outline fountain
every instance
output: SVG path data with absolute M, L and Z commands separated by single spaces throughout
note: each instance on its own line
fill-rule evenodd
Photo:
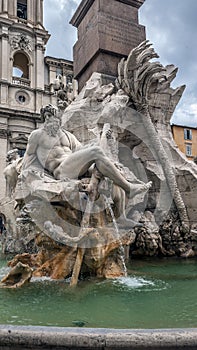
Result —
M 186 86 L 173 89 L 170 85 L 178 70 L 172 65 L 164 66 L 151 60 L 158 57 L 149 41 L 144 41 L 129 54 L 128 59 L 122 59 L 118 67 L 118 76 L 115 82 L 106 83 L 106 77 L 95 72 L 75 100 L 69 103 L 66 94 L 58 94 L 58 107 L 48 105 L 42 108 L 41 113 L 44 122 L 43 127 L 31 133 L 23 161 L 13 158 L 5 171 L 9 189 L 9 196 L 2 201 L 2 212 L 7 219 L 6 234 L 2 236 L 3 253 L 11 253 L 16 255 L 8 265 L 14 269 L 0 282 L 2 286 L 11 288 L 23 285 L 33 277 L 48 277 L 58 280 L 70 278 L 70 285 L 75 286 L 80 278 L 90 277 L 107 278 L 126 277 L 125 257 L 164 256 L 194 257 L 197 253 L 196 226 L 195 216 L 197 167 L 194 163 L 186 160 L 174 143 L 171 133 L 169 122 L 173 112 Z M 192 192 L 193 200 L 189 200 Z
M 0 259 L 1 296 L 0 300 L 1 316 L 0 338 L 1 349 L 21 348 L 118 349 L 157 349 L 194 348 L 196 343 L 196 318 L 196 259 L 179 259 L 197 256 L 197 224 L 195 216 L 197 184 L 197 165 L 187 160 L 174 143 L 170 128 L 170 119 L 185 87 L 173 89 L 170 85 L 178 70 L 172 65 L 164 67 L 151 59 L 158 57 L 150 43 L 146 41 L 133 49 L 128 57 L 119 63 L 117 80 L 109 83 L 102 74 L 94 73 L 78 96 L 71 103 L 65 92 L 57 94 L 58 106 L 46 105 L 41 111 L 44 123 L 41 129 L 34 131 L 30 136 L 26 153 L 23 159 L 17 157 L 16 149 L 8 153 L 9 163 L 4 172 L 7 182 L 8 194 L 0 204 L 6 230 L 0 235 L 4 259 Z M 5 260 L 11 253 L 12 259 L 6 268 Z M 178 329 L 159 330 L 174 327 Z

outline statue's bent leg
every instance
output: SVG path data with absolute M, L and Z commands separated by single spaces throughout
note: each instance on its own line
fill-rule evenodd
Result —
M 134 197 L 138 193 L 147 191 L 152 185 L 152 182 L 148 182 L 147 184 L 141 182 L 133 186 L 133 184 L 126 180 L 122 175 L 115 165 L 111 162 L 109 158 L 104 155 L 103 157 L 99 158 L 95 161 L 97 168 L 103 175 L 111 179 L 114 183 L 115 184 L 120 187 L 125 191 L 127 197 L 130 198 Z
M 59 166 L 54 172 L 54 176 L 58 179 L 62 179 L 69 178 L 75 179 L 82 175 L 86 173 L 90 166 L 95 163 L 97 168 L 102 175 L 107 177 L 111 179 L 115 184 L 119 186 L 125 191 L 127 196 L 132 196 L 132 184 L 125 179 L 120 172 L 107 156 L 106 158 L 104 153 L 99 146 L 92 146 L 88 148 L 86 147 L 80 149 L 73 153 L 65 157 L 65 158 Z M 146 190 L 149 185 L 143 184 L 139 187 L 139 192 Z
M 74 179 L 79 177 L 86 173 L 90 166 L 95 163 L 98 170 L 101 174 L 111 179 L 114 183 L 122 188 L 126 192 L 130 193 L 130 183 L 123 177 L 119 171 L 115 166 L 110 160 L 103 152 L 99 146 L 92 146 L 90 147 L 86 147 L 82 148 L 71 154 L 67 155 L 60 165 L 54 172 L 54 176 L 58 179 L 72 178 Z
M 130 229 L 134 227 L 139 227 L 143 226 L 142 224 L 135 221 L 131 219 L 128 219 L 126 216 L 125 210 L 126 204 L 125 192 L 119 187 L 117 186 L 113 186 L 112 194 L 112 198 L 114 202 L 115 206 L 114 210 L 114 214 L 116 218 L 117 223 L 120 228 L 124 228 L 124 229 L 128 228 Z
M 92 146 L 88 148 L 86 147 L 82 148 L 71 154 L 67 155 L 58 168 L 54 170 L 54 175 L 56 179 L 63 179 L 67 178 L 76 179 L 81 176 L 85 174 L 92 164 L 95 163 L 97 158 L 100 157 L 101 151 L 100 147 L 96 146 Z

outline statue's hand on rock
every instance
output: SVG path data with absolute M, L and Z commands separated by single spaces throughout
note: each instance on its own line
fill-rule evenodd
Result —
M 130 188 L 130 192 L 129 193 L 127 192 L 126 194 L 127 198 L 131 199 L 132 198 L 136 195 L 140 193 L 147 192 L 152 186 L 152 181 L 150 181 L 147 183 L 136 184 L 131 184 Z

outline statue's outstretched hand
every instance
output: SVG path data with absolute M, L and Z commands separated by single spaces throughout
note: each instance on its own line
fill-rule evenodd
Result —
M 152 186 L 152 181 L 147 182 L 149 183 L 144 184 L 144 188 L 145 190 L 149 190 Z

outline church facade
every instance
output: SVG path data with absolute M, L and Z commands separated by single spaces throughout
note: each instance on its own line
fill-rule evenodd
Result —
M 40 125 L 40 108 L 44 105 L 48 103 L 56 104 L 57 98 L 54 89 L 54 82 L 58 75 L 63 75 L 68 82 L 72 82 L 73 72 L 73 62 L 68 60 L 45 56 L 45 49 L 50 36 L 43 24 L 43 0 L 0 0 L 0 101 L 0 189 L 1 187 L 0 199 L 5 196 L 6 188 L 6 183 L 3 174 L 3 170 L 6 165 L 6 155 L 9 150 L 17 148 L 20 155 L 24 154 L 29 134 Z

